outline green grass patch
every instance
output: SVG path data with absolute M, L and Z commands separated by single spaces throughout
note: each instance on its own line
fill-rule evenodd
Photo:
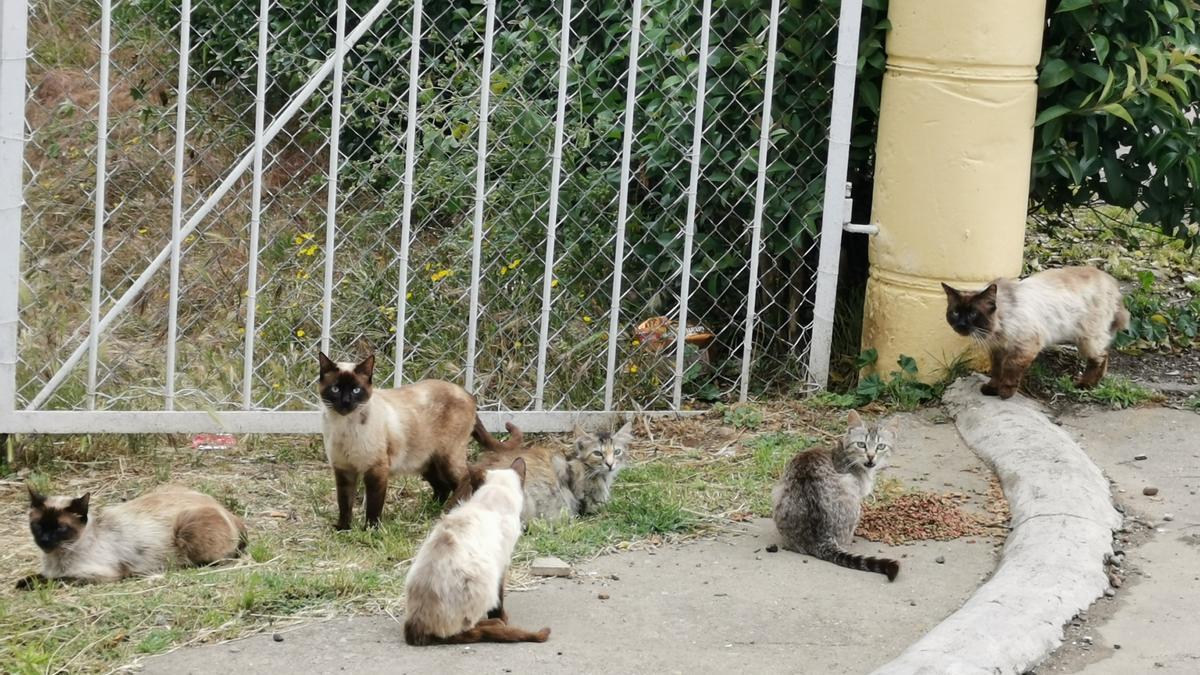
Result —
M 1124 376 L 1106 376 L 1093 389 L 1080 389 L 1075 386 L 1073 379 L 1069 376 L 1061 376 L 1057 381 L 1057 388 L 1075 401 L 1104 405 L 1114 409 L 1134 407 L 1160 399 L 1160 395 L 1154 391 L 1140 385 Z

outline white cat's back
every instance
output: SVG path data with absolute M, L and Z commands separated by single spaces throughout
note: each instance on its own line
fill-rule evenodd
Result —
M 1008 282 L 1002 289 L 1000 304 L 1004 312 L 1003 325 L 1006 333 L 1017 336 L 1024 332 L 1036 335 L 1045 345 L 1071 343 L 1105 330 L 1121 302 L 1120 288 L 1110 275 L 1092 267 L 1077 267 L 1046 270 L 1021 280 Z

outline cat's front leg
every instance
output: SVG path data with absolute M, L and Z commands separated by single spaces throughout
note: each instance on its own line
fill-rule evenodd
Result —
M 338 508 L 338 519 L 334 529 L 341 530 L 347 530 L 351 529 L 354 502 L 357 498 L 357 489 L 359 478 L 358 472 L 351 469 L 342 469 L 334 468 Z
M 1036 358 L 1040 350 L 1040 346 L 1036 348 L 1027 348 L 1021 351 L 1008 354 L 1004 361 L 1002 377 L 999 386 L 998 394 L 1001 399 L 1009 399 L 1015 394 L 1025 373 Z
M 981 393 L 986 396 L 995 396 L 999 393 L 1004 359 L 1004 353 L 1000 350 L 993 350 L 990 354 L 991 368 L 989 381 L 981 386 Z
M 385 500 L 390 474 L 388 465 L 376 465 L 368 470 L 364 475 L 364 482 L 366 490 L 366 527 L 377 527 L 379 524 Z

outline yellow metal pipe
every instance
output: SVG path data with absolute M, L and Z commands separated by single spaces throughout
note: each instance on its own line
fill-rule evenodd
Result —
M 869 247 L 871 267 L 863 318 L 862 346 L 878 350 L 877 369 L 886 375 L 902 354 L 916 358 L 922 380 L 937 379 L 943 367 L 972 348 L 969 340 L 954 333 L 945 323 L 945 295 L 939 284 L 943 281 L 962 288 L 981 288 L 994 277 L 1018 275 L 1021 269 L 1036 103 L 1036 68 L 1040 60 L 1045 0 L 891 0 L 888 13 L 892 26 L 887 42 L 888 61 L 882 90 L 872 220 L 881 226 Z

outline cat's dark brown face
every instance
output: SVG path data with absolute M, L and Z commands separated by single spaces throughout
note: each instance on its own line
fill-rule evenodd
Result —
M 77 498 L 61 497 L 46 497 L 29 488 L 30 508 L 29 515 L 31 532 L 38 547 L 47 552 L 53 551 L 62 545 L 75 540 L 82 534 L 87 523 L 90 493 Z
M 323 405 L 340 414 L 345 415 L 350 413 L 370 399 L 372 391 L 372 381 L 374 362 L 374 355 L 369 356 L 363 361 L 351 367 L 345 364 L 338 365 L 323 353 L 319 353 L 320 367 L 319 392 Z
M 947 296 L 946 320 L 955 332 L 964 336 L 970 336 L 982 339 L 987 338 L 992 332 L 996 308 L 996 298 L 997 286 L 992 284 L 982 291 L 975 293 L 960 292 L 943 282 L 942 286 Z

